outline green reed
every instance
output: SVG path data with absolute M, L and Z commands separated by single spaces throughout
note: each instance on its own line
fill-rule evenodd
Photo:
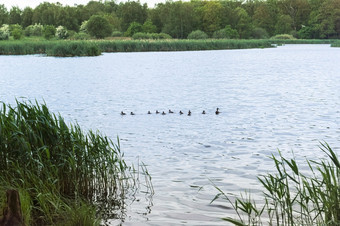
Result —
M 276 170 L 275 174 L 269 173 L 265 175 L 257 178 L 263 186 L 264 203 L 260 208 L 250 196 L 244 197 L 236 197 L 234 202 L 231 198 L 219 188 L 215 186 L 219 192 L 212 202 L 219 198 L 223 199 L 230 203 L 238 215 L 238 219 L 227 217 L 223 219 L 236 225 L 340 225 L 340 163 L 338 158 L 334 151 L 325 143 L 320 146 L 321 150 L 327 155 L 329 159 L 319 161 L 307 160 L 309 170 L 308 174 L 301 172 L 297 164 L 295 159 L 285 159 L 279 151 L 279 157 L 271 156 Z
M 10 187 L 18 189 L 23 193 L 27 192 L 24 196 L 32 206 L 31 210 L 28 214 L 35 224 L 46 223 L 51 223 L 60 218 L 63 212 L 68 213 L 71 209 L 76 211 L 78 208 L 70 208 L 77 203 L 82 202 L 89 203 L 89 210 L 93 204 L 98 207 L 106 207 L 102 216 L 124 208 L 124 200 L 129 189 L 133 187 L 135 182 L 131 170 L 122 158 L 119 142 L 115 144 L 107 137 L 97 132 L 89 131 L 85 133 L 78 124 L 68 125 L 61 116 L 50 112 L 46 105 L 37 103 L 16 101 L 17 107 L 4 104 L 0 108 L 0 191 Z M 89 216 L 85 211 L 84 217 Z

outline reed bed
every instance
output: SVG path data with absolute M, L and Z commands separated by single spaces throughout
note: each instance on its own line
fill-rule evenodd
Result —
M 263 195 L 264 195 L 265 204 L 261 206 L 251 199 L 250 195 L 236 197 L 235 201 L 231 201 L 231 198 L 219 188 L 215 186 L 219 192 L 212 202 L 219 198 L 222 198 L 231 204 L 238 216 L 238 220 L 228 217 L 223 219 L 236 225 L 336 225 L 340 225 L 340 163 L 338 157 L 332 149 L 325 143 L 320 146 L 321 150 L 328 156 L 328 160 L 315 161 L 313 160 L 307 160 L 307 162 L 310 172 L 302 173 L 299 168 L 295 159 L 285 159 L 279 151 L 279 157 L 271 156 L 277 173 L 257 177 L 264 189 Z
M 335 41 L 337 42 L 333 42 L 331 45 L 331 47 L 340 47 L 340 41 Z
M 61 116 L 50 112 L 45 104 L 16 101 L 16 108 L 3 103 L 0 109 L 0 191 L 9 188 L 15 188 L 19 190 L 26 207 L 24 211 L 29 225 L 50 225 L 56 222 L 71 221 L 70 217 L 82 217 L 85 222 L 92 221 L 90 225 L 98 223 L 95 208 L 101 207 L 100 217 L 110 217 L 124 208 L 124 200 L 129 189 L 135 186 L 131 168 L 124 161 L 120 150 L 119 139 L 115 145 L 109 138 L 91 130 L 86 133 L 82 131 L 78 124 L 68 125 Z
M 259 48 L 268 48 L 272 47 L 270 40 L 223 40 L 217 39 L 195 40 L 172 40 L 137 40 L 101 41 L 97 41 L 98 45 L 103 52 L 134 52 L 157 51 L 183 51 L 206 50 L 238 49 Z
M 270 40 L 272 43 L 273 44 L 283 45 L 284 44 L 331 44 L 337 41 L 333 39 L 270 39 Z

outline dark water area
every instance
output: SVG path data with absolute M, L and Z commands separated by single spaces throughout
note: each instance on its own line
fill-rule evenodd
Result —
M 324 45 L 288 45 L 277 48 L 265 49 L 175 52 L 117 53 L 106 53 L 98 57 L 55 58 L 37 55 L 25 56 L 0 56 L 0 101 L 13 104 L 16 98 L 45 101 L 52 111 L 59 112 L 68 122 L 77 122 L 85 129 L 99 130 L 114 140 L 119 136 L 122 150 L 128 162 L 136 164 L 143 161 L 151 175 L 155 193 L 152 198 L 139 194 L 138 200 L 128 206 L 124 225 L 225 225 L 221 217 L 230 216 L 234 212 L 225 208 L 228 204 L 221 201 L 208 205 L 218 192 L 212 185 L 212 181 L 227 193 L 238 195 L 245 190 L 253 192 L 255 198 L 260 200 L 261 187 L 255 176 L 274 170 L 273 163 L 268 157 L 280 149 L 284 156 L 291 156 L 293 151 L 297 161 L 303 163 L 305 158 L 317 160 L 324 155 L 318 148 L 319 141 L 326 141 L 335 151 L 339 153 L 340 129 L 340 49 Z M 156 110 L 168 112 L 169 108 L 176 113 L 163 115 L 155 114 Z M 121 111 L 129 113 L 133 111 L 135 115 L 120 116 Z M 218 116 L 214 112 L 217 107 L 222 111 Z M 118 220 L 113 220 L 111 225 L 120 224 Z M 190 109 L 192 116 L 186 115 Z M 205 109 L 206 115 L 200 114 Z M 181 109 L 185 114 L 179 115 Z

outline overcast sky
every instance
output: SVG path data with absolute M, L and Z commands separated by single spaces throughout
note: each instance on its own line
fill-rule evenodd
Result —
M 12 6 L 17 6 L 22 9 L 23 9 L 28 6 L 34 8 L 38 5 L 43 2 L 49 2 L 54 3 L 59 2 L 63 5 L 75 6 L 73 5 L 76 4 L 81 4 L 85 5 L 91 0 L 0 0 L 0 4 L 4 4 L 9 11 Z M 147 3 L 148 5 L 148 7 L 154 7 L 154 6 L 156 3 L 165 2 L 165 0 L 140 0 L 140 1 L 142 4 Z M 116 2 L 118 3 L 122 1 L 118 0 Z

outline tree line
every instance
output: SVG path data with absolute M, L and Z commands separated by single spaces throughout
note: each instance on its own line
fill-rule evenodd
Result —
M 184 39 L 194 32 L 204 33 L 206 37 L 221 38 L 238 38 L 242 39 L 257 38 L 266 38 L 281 34 L 290 34 L 297 38 L 312 39 L 328 39 L 340 37 L 340 0 L 232 0 L 208 1 L 192 0 L 188 2 L 176 1 L 169 1 L 150 7 L 146 4 L 142 4 L 138 1 L 132 1 L 122 2 L 118 4 L 112 0 L 105 1 L 91 1 L 84 5 L 64 6 L 59 3 L 52 3 L 44 2 L 33 8 L 27 7 L 23 9 L 14 6 L 10 10 L 0 3 L 0 27 L 5 24 L 20 26 L 24 30 L 30 26 L 36 25 L 57 27 L 61 26 L 74 33 L 86 32 L 89 24 L 96 29 L 107 30 L 103 34 L 97 35 L 94 31 L 91 35 L 100 38 L 114 34 L 118 35 L 131 36 L 139 32 L 148 33 L 163 33 L 169 35 L 173 38 Z

